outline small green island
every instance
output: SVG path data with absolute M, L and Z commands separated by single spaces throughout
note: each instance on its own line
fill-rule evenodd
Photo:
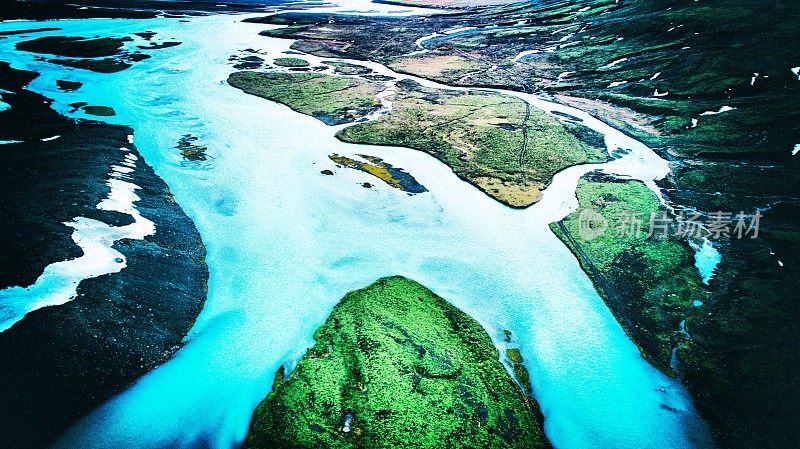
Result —
M 382 278 L 368 287 L 350 293 L 335 307 L 327 321 L 315 333 L 316 342 L 285 380 L 283 367 L 276 374 L 273 390 L 257 409 L 243 449 L 319 448 L 448 448 L 547 448 L 549 444 L 543 434 L 537 405 L 514 380 L 499 359 L 499 353 L 488 334 L 475 320 L 420 284 L 402 277 Z
M 359 155 L 364 161 L 357 160 L 336 154 L 332 154 L 328 158 L 339 167 L 355 169 L 369 174 L 379 179 L 392 187 L 411 194 L 423 193 L 428 190 L 422 185 L 412 176 L 402 169 L 395 167 L 387 163 L 380 158 L 374 156 L 364 155 Z

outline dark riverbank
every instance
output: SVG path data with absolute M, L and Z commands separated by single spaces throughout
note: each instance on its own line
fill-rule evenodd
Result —
M 20 142 L 0 145 L 0 188 L 0 246 L 4 248 L 0 259 L 1 287 L 32 284 L 47 264 L 80 256 L 82 252 L 71 239 L 73 229 L 62 224 L 76 217 L 93 218 L 118 227 L 132 222 L 131 215 L 96 210 L 96 205 L 109 194 L 108 180 L 112 165 L 122 165 L 126 155 L 136 156 L 136 167 L 125 180 L 140 187 L 135 207 L 147 219 L 155 222 L 156 233 L 141 240 L 120 240 L 113 247 L 125 255 L 127 265 L 121 272 L 83 281 L 78 288 L 77 297 L 66 304 L 36 310 L 0 335 L 0 447 L 20 449 L 46 447 L 68 426 L 144 374 L 167 360 L 180 346 L 204 304 L 208 276 L 203 245 L 196 228 L 174 200 L 166 184 L 147 165 L 129 141 L 133 129 L 90 121 L 72 121 L 52 111 L 46 98 L 23 89 L 36 73 L 17 71 L 0 62 L 0 88 L 13 92 L 2 96 L 12 107 L 0 113 L 0 139 Z

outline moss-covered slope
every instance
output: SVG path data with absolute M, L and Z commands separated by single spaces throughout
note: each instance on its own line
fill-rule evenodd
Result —
M 474 320 L 420 284 L 401 277 L 383 278 L 367 288 L 349 293 L 334 309 L 328 320 L 315 334 L 316 342 L 285 382 L 280 370 L 273 391 L 256 410 L 252 427 L 244 446 L 249 449 L 312 448 L 535 448 L 548 446 L 538 422 L 536 407 L 532 399 L 525 397 L 498 359 L 498 352 L 485 330 Z
M 695 397 L 699 409 L 709 421 L 721 448 L 782 448 L 794 446 L 800 406 L 795 392 L 800 384 L 800 353 L 795 349 L 799 336 L 797 323 L 800 307 L 797 297 L 797 276 L 791 268 L 797 264 L 797 232 L 785 225 L 790 205 L 779 205 L 765 212 L 758 238 L 723 238 L 714 240 L 723 258 L 708 286 L 703 284 L 693 263 L 692 252 L 685 241 L 674 237 L 667 239 L 646 238 L 650 212 L 662 210 L 656 197 L 647 187 L 636 181 L 619 181 L 605 177 L 591 176 L 578 185 L 579 210 L 551 228 L 573 251 L 620 322 L 648 359 L 664 371 L 678 374 Z M 592 209 L 608 221 L 604 235 L 589 240 L 581 237 L 581 214 Z M 642 220 L 641 232 L 619 236 L 618 230 L 630 226 L 625 220 L 635 214 Z M 679 331 L 682 320 L 688 334 Z
M 664 212 L 655 194 L 640 181 L 620 181 L 606 176 L 591 176 L 580 181 L 576 192 L 581 208 L 561 221 L 550 226 L 553 230 L 577 256 L 585 271 L 590 275 L 614 314 L 650 361 L 666 372 L 671 372 L 671 350 L 682 341 L 682 334 L 678 332 L 681 321 L 700 316 L 703 311 L 693 307 L 693 300 L 708 301 L 708 294 L 693 263 L 693 252 L 688 243 L 676 237 L 674 223 L 668 223 L 660 218 Z M 598 223 L 607 226 L 597 238 L 580 228 L 590 221 L 592 213 L 599 213 Z M 651 213 L 655 213 L 653 235 L 649 237 Z M 665 234 L 661 224 L 671 225 Z

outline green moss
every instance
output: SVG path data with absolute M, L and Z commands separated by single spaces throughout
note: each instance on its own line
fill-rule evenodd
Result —
M 195 143 L 198 139 L 197 137 L 190 134 L 186 134 L 180 138 L 175 148 L 179 150 L 184 159 L 190 161 L 205 161 L 207 158 L 206 153 L 208 149 L 206 146 L 196 145 Z
M 315 332 L 316 342 L 285 382 L 280 383 L 258 407 L 244 448 L 324 448 L 328 449 L 347 448 L 527 448 L 546 447 L 534 403 L 525 397 L 499 361 L 497 351 L 488 335 L 477 322 L 419 284 L 400 277 L 383 278 L 367 288 L 349 293 L 334 309 L 326 323 Z
M 16 45 L 17 50 L 68 57 L 86 57 L 88 58 L 113 56 L 119 53 L 125 41 L 130 40 L 130 38 L 96 38 L 92 39 L 80 37 L 64 36 L 47 36 L 31 40 L 18 42 Z
M 228 80 L 229 84 L 251 94 L 284 104 L 299 112 L 314 116 L 329 125 L 347 123 L 365 115 L 380 106 L 375 97 L 381 90 L 378 85 L 365 80 L 329 76 L 315 73 L 262 73 L 245 71 L 232 74 Z
M 390 186 L 412 194 L 427 192 L 426 188 L 417 182 L 415 178 L 403 170 L 395 167 L 385 162 L 380 158 L 372 156 L 359 155 L 369 162 L 361 161 L 334 154 L 328 157 L 339 166 L 351 168 L 368 173 L 380 179 Z M 371 187 L 368 182 L 364 187 Z
M 286 57 L 275 58 L 274 63 L 276 66 L 287 67 L 292 67 L 296 68 L 303 67 L 308 67 L 310 64 L 305 60 L 300 58 Z
M 117 114 L 113 108 L 105 106 L 91 106 L 87 105 L 82 107 L 82 110 L 87 114 L 91 115 L 108 117 L 110 116 L 114 116 Z
M 625 329 L 641 347 L 645 356 L 666 372 L 671 372 L 670 362 L 672 349 L 676 344 L 676 331 L 681 321 L 699 317 L 700 312 L 690 304 L 697 298 L 706 302 L 709 294 L 703 285 L 693 264 L 693 251 L 686 242 L 675 237 L 675 227 L 670 227 L 664 237 L 660 230 L 648 237 L 651 214 L 660 217 L 663 212 L 658 199 L 650 189 L 639 181 L 619 181 L 602 176 L 579 181 L 577 192 L 580 208 L 561 222 L 550 225 L 552 229 L 574 252 Z M 606 220 L 607 227 L 605 232 L 593 239 L 581 238 L 581 214 L 592 209 Z

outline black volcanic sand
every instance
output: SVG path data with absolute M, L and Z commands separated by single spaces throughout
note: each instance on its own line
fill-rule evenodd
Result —
M 0 113 L 0 140 L 24 140 L 22 143 L 0 145 L 0 216 L 0 268 L 0 287 L 31 284 L 47 264 L 81 255 L 80 249 L 70 240 L 72 229 L 60 223 L 82 215 L 120 226 L 131 222 L 130 215 L 97 211 L 94 207 L 110 191 L 106 184 L 112 164 L 119 164 L 127 153 L 139 156 L 129 181 L 141 187 L 136 207 L 144 217 L 155 222 L 157 233 L 142 240 L 121 240 L 113 246 L 127 257 L 127 267 L 118 273 L 83 281 L 73 302 L 32 312 L 0 336 L 0 448 L 45 448 L 75 421 L 122 390 L 146 372 L 165 362 L 180 346 L 204 304 L 208 276 L 204 248 L 194 225 L 176 203 L 165 184 L 145 162 L 127 138 L 132 129 L 90 121 L 74 122 L 52 111 L 43 97 L 22 89 L 36 74 L 10 69 L 7 63 L 0 63 L 0 87 L 16 93 L 4 97 L 13 108 Z M 44 142 L 39 139 L 56 135 L 61 137 Z M 119 151 L 120 146 L 130 148 L 130 153 Z

